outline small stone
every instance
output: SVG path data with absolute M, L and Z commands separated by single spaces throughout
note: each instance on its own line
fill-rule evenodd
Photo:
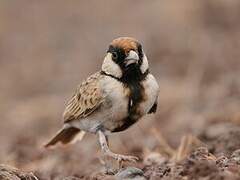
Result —
M 235 162 L 236 164 L 240 165 L 240 149 L 237 149 L 239 150 L 234 151 L 232 155 L 231 156 L 231 160 Z
M 38 180 L 38 178 L 32 173 L 27 173 L 19 170 L 19 169 L 9 166 L 1 164 L 0 165 L 0 180 Z
M 167 158 L 163 156 L 159 153 L 155 152 L 153 152 L 149 153 L 149 154 L 145 156 L 144 161 L 143 161 L 145 165 L 149 166 L 152 165 L 160 165 L 165 163 L 166 161 L 167 163 Z
M 145 173 L 142 170 L 135 167 L 127 167 L 122 169 L 115 175 L 115 176 L 117 180 L 146 180 L 146 179 L 143 174 Z
M 226 156 L 222 155 L 218 157 L 216 161 L 217 166 L 220 168 L 226 168 L 228 165 L 229 160 Z

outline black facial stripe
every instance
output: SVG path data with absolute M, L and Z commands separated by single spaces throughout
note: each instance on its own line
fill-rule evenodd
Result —
M 130 83 L 136 81 L 141 81 L 146 76 L 141 72 L 140 68 L 143 62 L 143 57 L 144 55 L 141 44 L 138 43 L 137 45 L 137 49 L 131 49 L 136 52 L 138 52 L 137 53 L 139 57 L 139 62 L 137 63 L 131 64 L 128 66 L 126 66 L 126 62 L 125 60 L 127 55 L 128 55 L 126 51 L 122 47 L 110 45 L 108 51 L 106 52 L 111 53 L 112 53 L 112 60 L 117 64 L 118 64 L 122 72 L 122 77 L 118 79 L 125 84 Z
M 123 65 L 124 61 L 124 60 L 126 57 L 126 55 L 123 49 L 118 47 L 114 47 L 111 45 L 110 44 L 108 51 L 106 52 L 115 53 L 117 54 L 117 59 L 113 59 L 117 64 L 122 65 Z
M 114 53 L 118 54 L 117 55 L 117 56 L 116 60 L 114 57 L 113 60 L 114 61 L 118 64 L 119 64 L 121 68 L 124 68 L 124 60 L 126 57 L 127 56 L 123 48 L 118 47 L 110 45 L 108 51 L 106 52 L 109 52 L 113 54 Z M 137 46 L 137 50 L 132 49 L 132 50 L 137 51 L 139 58 L 139 65 L 141 65 L 143 61 L 143 56 L 144 56 L 141 44 L 138 43 Z

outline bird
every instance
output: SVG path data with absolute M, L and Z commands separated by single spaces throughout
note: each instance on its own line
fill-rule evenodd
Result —
M 50 147 L 56 145 L 57 143 L 66 144 L 70 144 L 80 140 L 84 137 L 85 133 L 92 133 L 97 135 L 103 155 L 114 159 L 120 162 L 128 161 L 133 162 L 138 161 L 138 157 L 134 156 L 118 154 L 111 151 L 109 147 L 108 137 L 112 134 L 123 131 L 129 128 L 147 114 L 156 113 L 158 104 L 159 86 L 157 81 L 154 76 L 150 73 L 148 60 L 139 41 L 131 37 L 120 37 L 115 39 L 111 42 L 105 55 L 102 63 L 101 70 L 91 75 L 77 87 L 75 92 L 67 103 L 63 116 L 63 126 L 49 142 L 44 147 Z

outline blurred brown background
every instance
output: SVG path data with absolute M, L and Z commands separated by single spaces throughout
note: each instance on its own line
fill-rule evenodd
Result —
M 42 144 L 61 127 L 61 115 L 64 109 L 66 101 L 80 82 L 90 74 L 100 69 L 102 61 L 109 43 L 116 37 L 125 36 L 131 36 L 136 38 L 142 43 L 150 63 L 151 71 L 156 77 L 161 87 L 159 105 L 157 116 L 149 116 L 129 130 L 113 136 L 110 140 L 113 151 L 125 153 L 133 153 L 142 155 L 145 149 L 154 149 L 156 141 L 151 132 L 153 126 L 168 140 L 173 147 L 178 146 L 181 136 L 188 133 L 197 134 L 209 124 L 221 121 L 230 121 L 237 124 L 240 120 L 240 22 L 240 2 L 236 0 L 206 0 L 198 1 L 188 0 L 180 1 L 176 0 L 170 1 L 72 1 L 56 0 L 52 1 L 0 0 L 0 111 L 1 117 L 0 124 L 0 163 L 6 163 L 26 170 L 35 171 L 43 178 L 87 173 L 100 168 L 98 157 L 100 150 L 94 135 L 88 135 L 82 142 L 70 147 L 47 151 L 42 148 Z

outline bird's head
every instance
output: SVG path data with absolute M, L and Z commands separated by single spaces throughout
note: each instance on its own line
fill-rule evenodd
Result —
M 142 75 L 146 73 L 147 72 L 149 67 L 147 58 L 143 51 L 142 46 L 136 39 L 128 37 L 119 37 L 121 38 L 114 39 L 111 43 L 109 47 L 106 55 L 103 62 L 102 67 L 102 71 L 110 75 L 120 79 L 127 79 L 137 77 Z

